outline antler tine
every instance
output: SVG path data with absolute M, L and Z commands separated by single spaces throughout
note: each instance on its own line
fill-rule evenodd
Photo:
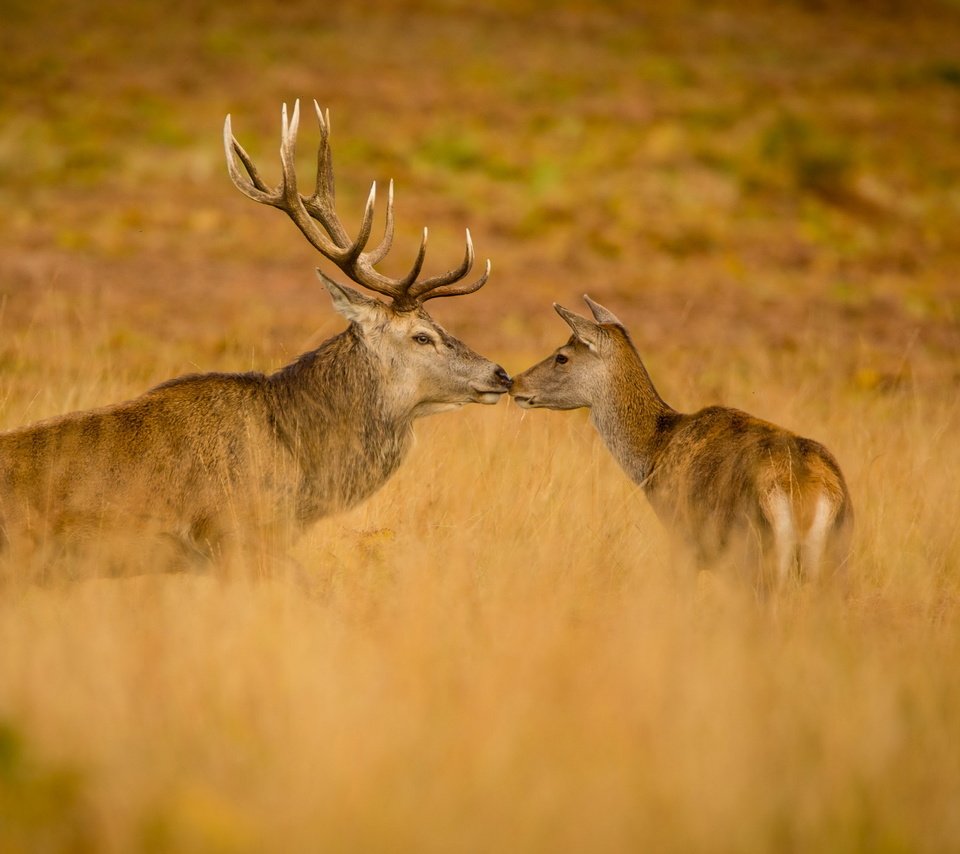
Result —
M 428 228 L 424 227 L 417 255 L 411 268 L 405 277 L 399 280 L 399 284 L 404 294 L 415 300 L 416 296 L 412 286 L 421 272 L 426 253 L 428 237 Z
M 234 149 L 240 158 L 252 181 L 257 188 L 267 193 L 271 192 L 260 176 L 252 159 L 242 146 L 234 138 Z
M 381 261 L 389 251 L 392 245 L 394 234 L 394 213 L 393 209 L 394 197 L 394 184 L 392 178 L 389 183 L 388 190 L 384 235 L 379 245 L 368 253 L 366 255 L 368 262 L 371 266 L 375 265 Z
M 491 261 L 487 259 L 484 272 L 478 279 L 467 285 L 457 285 L 439 286 L 429 291 L 417 299 L 421 302 L 436 298 L 465 295 L 473 293 L 483 287 L 486 283 L 489 277 L 491 270 Z
M 320 132 L 320 140 L 317 157 L 317 175 L 315 191 L 312 199 L 328 203 L 328 207 L 332 208 L 335 198 L 335 184 L 332 166 L 332 153 L 329 141 L 331 127 L 328 109 L 325 114 L 315 99 L 314 106 Z
M 342 258 L 331 258 L 340 266 L 344 263 L 350 263 L 358 257 L 369 239 L 370 227 L 367 221 L 372 215 L 372 201 L 375 197 L 375 190 L 371 190 L 361 227 L 362 234 L 352 241 L 335 210 L 335 183 L 332 164 L 332 152 L 329 141 L 331 126 L 329 110 L 323 111 L 316 100 L 313 100 L 314 108 L 320 132 L 320 140 L 317 156 L 317 172 L 315 190 L 309 198 L 301 197 L 302 203 L 309 215 L 319 222 L 330 235 L 334 242 L 342 251 Z
M 275 205 L 279 199 L 279 188 L 271 192 L 261 178 L 250 157 L 233 135 L 232 130 L 231 115 L 227 114 L 224 125 L 224 145 L 229 176 L 236 187 L 245 195 L 257 202 Z M 235 154 L 239 156 L 247 172 L 249 177 L 243 175 L 236 163 Z
M 310 215 L 321 222 L 339 245 L 347 250 L 343 260 L 349 264 L 360 256 L 370 238 L 376 193 L 376 182 L 373 182 L 363 215 L 360 233 L 354 242 L 350 240 L 335 211 L 335 183 L 332 165 L 332 152 L 329 141 L 331 128 L 329 110 L 323 111 L 315 99 L 314 108 L 320 132 L 320 140 L 317 157 L 317 173 L 315 191 L 311 197 L 303 200 L 304 206 Z M 371 266 L 381 260 L 389 248 L 389 242 L 384 250 L 382 243 L 376 250 L 381 256 L 368 262 Z M 392 185 L 391 181 L 387 212 L 389 225 L 392 217 Z
M 288 121 L 287 104 L 283 104 L 281 117 L 282 125 L 281 146 L 280 151 L 282 171 L 282 179 L 279 191 L 282 196 L 282 201 L 279 205 L 291 218 L 311 244 L 324 255 L 339 265 L 346 254 L 346 246 L 350 242 L 342 228 L 333 229 L 327 218 L 316 217 L 325 230 L 319 229 L 305 206 L 303 197 L 298 193 L 295 164 L 296 139 L 299 125 L 299 98 L 294 103 L 292 114 Z
M 370 237 L 372 229 L 373 216 L 376 197 L 376 182 L 374 181 L 369 192 L 362 219 L 359 233 L 355 241 L 351 245 L 345 259 L 345 263 L 351 263 L 360 257 Z
M 469 272 L 473 265 L 475 256 L 471 234 L 468 227 L 466 231 L 466 244 L 464 258 L 458 267 L 416 283 L 409 290 L 410 297 L 420 301 L 433 298 L 437 296 L 452 296 L 457 294 L 458 290 L 446 287 L 464 278 Z M 487 273 L 482 279 L 467 287 L 477 290 L 485 283 Z M 436 293 L 440 288 L 444 289 L 443 293 Z M 464 293 L 473 292 L 465 289 Z
M 282 171 L 282 191 L 288 202 L 291 198 L 299 201 L 295 168 L 295 156 L 296 140 L 299 124 L 299 98 L 294 103 L 292 120 L 288 120 L 287 103 L 282 104 L 281 125 L 281 146 L 280 151 Z

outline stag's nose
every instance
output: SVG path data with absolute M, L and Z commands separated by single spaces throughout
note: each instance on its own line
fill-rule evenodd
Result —
M 509 389 L 512 385 L 513 381 L 507 373 L 501 366 L 497 366 L 494 374 L 497 379 L 505 388 Z

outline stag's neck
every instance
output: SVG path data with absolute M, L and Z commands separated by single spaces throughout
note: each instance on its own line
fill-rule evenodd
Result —
M 602 439 L 614 457 L 629 476 L 637 483 L 643 484 L 652 472 L 665 430 L 675 412 L 658 394 L 640 357 L 632 345 L 627 345 L 623 350 L 605 392 L 591 408 L 591 418 Z
M 360 336 L 352 326 L 273 375 L 275 431 L 295 460 L 300 474 L 296 511 L 303 523 L 352 506 L 376 491 L 398 468 L 409 446 L 413 416 L 411 412 L 398 412 L 390 404 L 383 375 Z

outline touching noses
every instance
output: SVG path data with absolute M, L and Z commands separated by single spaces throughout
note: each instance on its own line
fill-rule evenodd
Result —
M 495 369 L 494 374 L 496 378 L 503 387 L 509 390 L 513 384 L 513 381 L 504 369 L 498 365 Z

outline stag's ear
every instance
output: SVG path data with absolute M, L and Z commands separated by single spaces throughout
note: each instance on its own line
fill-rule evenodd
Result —
M 571 328 L 575 337 L 592 351 L 598 351 L 600 338 L 603 333 L 597 324 L 566 309 L 555 302 L 554 307 L 557 312 L 567 323 Z
M 602 324 L 611 324 L 623 327 L 622 322 L 610 310 L 591 299 L 588 295 L 584 294 L 583 298 L 585 302 L 590 309 L 597 323 Z
M 365 327 L 381 319 L 384 306 L 380 301 L 366 296 L 355 290 L 329 278 L 317 267 L 316 273 L 330 294 L 335 310 L 349 321 L 358 323 L 361 327 Z

